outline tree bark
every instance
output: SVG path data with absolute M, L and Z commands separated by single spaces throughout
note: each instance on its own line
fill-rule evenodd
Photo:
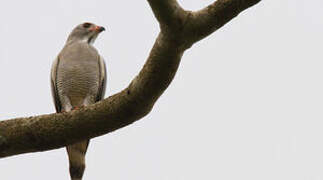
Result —
M 139 74 L 133 79 L 129 86 L 122 91 L 103 100 L 97 103 L 78 110 L 65 113 L 53 114 L 22 118 L 0 121 L 0 157 L 5 157 L 30 152 L 43 151 L 58 148 L 83 140 L 103 135 L 128 125 L 142 118 L 150 112 L 154 104 L 171 82 L 174 77 L 183 54 L 186 49 L 190 48 L 193 44 L 209 35 L 221 27 L 244 10 L 261 1 L 259 0 L 218 0 L 204 9 L 194 12 L 184 10 L 175 0 L 148 0 L 156 18 L 160 25 L 161 30 L 146 62 Z

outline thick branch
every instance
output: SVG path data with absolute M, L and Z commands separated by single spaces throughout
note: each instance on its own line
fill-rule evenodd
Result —
M 167 87 L 174 76 L 181 58 L 182 54 L 173 44 L 169 42 L 160 34 L 157 39 L 155 44 L 146 63 L 140 73 L 132 82 L 129 87 L 119 93 L 107 98 L 100 102 L 80 110 L 66 113 L 45 115 L 26 118 L 19 118 L 0 122 L 0 157 L 4 157 L 21 153 L 41 151 L 53 149 L 77 142 L 81 140 L 96 137 L 108 133 L 132 123 L 149 113 L 155 102 Z
M 18 118 L 0 122 L 0 158 L 23 153 L 41 151 L 53 149 L 61 147 L 83 140 L 103 135 L 130 124 L 148 114 L 156 101 L 169 85 L 174 77 L 184 51 L 195 42 L 201 39 L 216 30 L 234 17 L 240 12 L 250 6 L 258 2 L 260 0 L 218 0 L 210 6 L 203 10 L 196 12 L 188 12 L 181 9 L 175 0 L 148 0 L 157 18 L 161 25 L 161 31 L 156 41 L 144 66 L 138 75 L 126 89 L 102 101 L 83 109 L 66 113 L 45 115 L 25 118 Z M 178 20 L 182 23 L 176 23 L 173 19 Z
M 248 8 L 256 4 L 262 0 L 218 0 L 203 9 L 195 12 L 192 12 L 189 17 L 185 28 L 186 32 L 185 36 L 189 37 L 190 43 L 194 43 L 204 38 L 212 33 L 224 25 L 239 14 L 239 13 Z
M 153 11 L 155 16 L 160 24 L 160 25 L 162 29 L 173 28 L 177 27 L 183 23 L 183 19 L 185 18 L 186 12 L 180 6 L 176 0 L 148 0 L 149 3 Z

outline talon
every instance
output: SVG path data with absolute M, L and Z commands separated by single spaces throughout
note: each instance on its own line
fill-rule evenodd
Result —
M 78 107 L 74 107 L 70 110 L 78 110 L 80 108 Z
M 78 107 L 73 107 L 72 110 L 79 110 L 85 106 L 83 105 Z

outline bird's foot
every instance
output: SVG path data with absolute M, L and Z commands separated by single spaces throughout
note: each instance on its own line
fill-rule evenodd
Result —
M 79 110 L 84 107 L 83 105 L 78 107 L 73 107 L 72 110 Z

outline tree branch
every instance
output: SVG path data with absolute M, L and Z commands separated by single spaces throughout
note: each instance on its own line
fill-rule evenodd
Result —
M 157 19 L 160 23 L 161 31 L 157 39 L 143 68 L 126 89 L 95 104 L 76 111 L 72 111 L 67 113 L 53 114 L 7 120 L 0 122 L 0 158 L 23 153 L 42 151 L 58 148 L 83 140 L 106 134 L 130 124 L 143 117 L 150 112 L 154 104 L 160 96 L 166 89 L 174 77 L 184 51 L 197 41 L 205 37 L 229 21 L 243 10 L 259 2 L 261 0 L 219 0 L 201 11 L 194 12 L 184 11 L 175 0 L 148 0 L 149 3 Z
M 182 24 L 183 19 L 185 18 L 186 12 L 180 6 L 176 0 L 148 0 L 149 4 L 151 7 L 156 18 L 160 24 L 161 28 L 172 28 L 177 27 Z
M 189 17 L 185 28 L 186 32 L 184 36 L 189 37 L 188 43 L 192 44 L 206 37 L 224 25 L 239 14 L 239 13 L 248 8 L 256 4 L 262 0 L 218 0 L 203 9 L 195 12 L 192 12 Z

